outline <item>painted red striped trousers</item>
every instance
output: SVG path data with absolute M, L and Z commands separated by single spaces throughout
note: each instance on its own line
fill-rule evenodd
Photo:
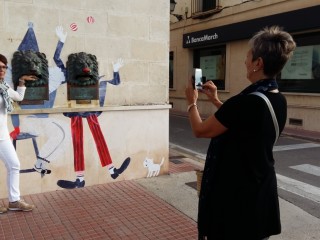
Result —
M 73 146 L 74 158 L 74 167 L 75 171 L 84 171 L 85 169 L 84 155 L 83 142 L 83 122 L 81 116 L 71 116 L 71 126 Z M 94 114 L 90 114 L 86 116 L 86 118 L 89 126 L 94 139 L 99 156 L 102 167 L 112 163 L 112 161 L 106 142 L 101 130 L 98 120 L 97 116 Z

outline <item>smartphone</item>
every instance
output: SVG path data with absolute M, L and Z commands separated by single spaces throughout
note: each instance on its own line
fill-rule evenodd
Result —
M 194 68 L 193 75 L 194 85 L 194 89 L 198 89 L 196 90 L 202 89 L 202 69 L 198 68 Z

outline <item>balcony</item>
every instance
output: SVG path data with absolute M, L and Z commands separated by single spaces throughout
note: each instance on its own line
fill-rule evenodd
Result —
M 216 13 L 221 11 L 222 10 L 218 0 L 192 0 L 191 3 L 191 17 L 194 18 L 205 18 Z

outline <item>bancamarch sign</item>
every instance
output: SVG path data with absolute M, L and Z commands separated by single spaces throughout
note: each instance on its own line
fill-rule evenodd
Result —
M 186 48 L 200 46 L 205 45 L 209 45 L 219 39 L 219 35 L 216 32 L 211 34 L 210 33 L 202 32 L 204 33 L 196 32 L 194 33 L 184 34 L 183 37 L 183 47 Z
M 201 42 L 205 42 L 213 40 L 218 39 L 218 35 L 216 32 L 214 35 L 210 35 L 206 34 L 204 36 L 200 37 L 193 37 L 187 36 L 186 44 L 189 44 Z
M 320 28 L 320 21 L 316 21 L 313 19 L 319 19 L 320 5 L 311 7 L 305 8 L 292 11 L 263 17 L 245 21 L 217 27 L 195 32 L 187 33 L 183 35 L 183 48 L 189 48 L 204 47 L 217 44 L 226 43 L 232 41 L 243 39 L 248 39 L 252 37 L 252 35 L 262 29 L 262 28 L 267 26 L 278 25 L 282 27 L 289 32 L 305 31 L 311 29 L 311 30 Z

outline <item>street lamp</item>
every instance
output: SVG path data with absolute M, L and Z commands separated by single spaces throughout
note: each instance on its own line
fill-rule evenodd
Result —
M 170 12 L 171 14 L 174 10 L 177 3 L 176 4 L 175 0 L 170 0 Z
M 178 14 L 174 14 L 172 13 L 174 10 L 177 3 L 176 4 L 175 0 L 170 0 L 170 14 L 176 17 L 178 21 L 181 21 L 183 18 L 183 16 Z

